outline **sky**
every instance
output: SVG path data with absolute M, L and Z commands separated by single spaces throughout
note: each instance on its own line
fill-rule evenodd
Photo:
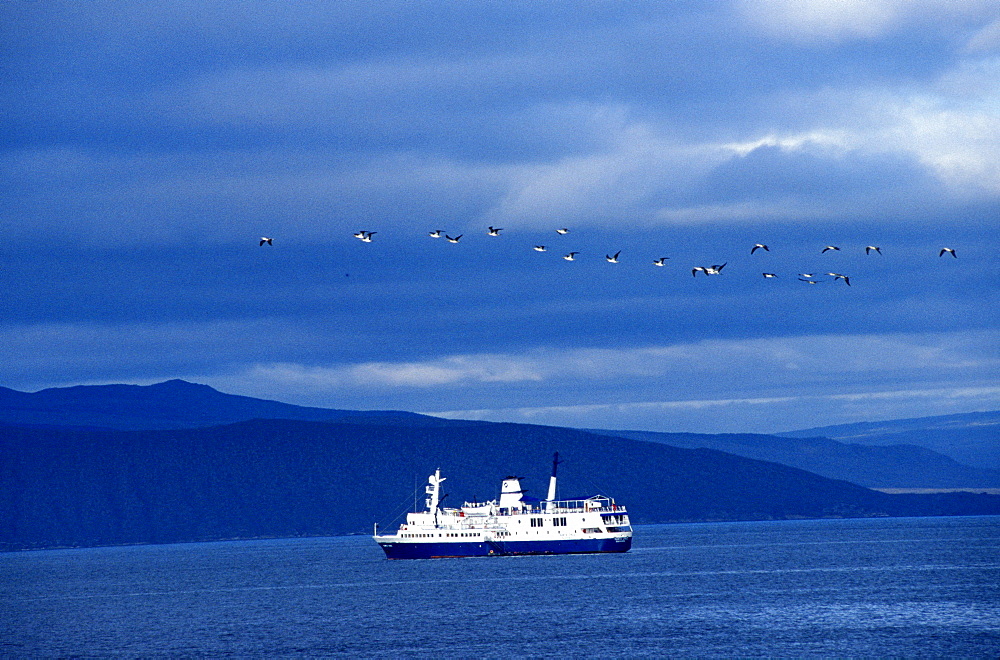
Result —
M 825 425 L 1000 409 L 1000 8 L 994 0 L 382 1 L 21 2 L 0 2 L 0 138 L 3 239 L 0 243 L 0 385 L 23 391 L 82 384 L 153 383 L 178 377 L 236 394 L 329 408 L 410 410 L 456 418 L 671 432 L 778 432 Z M 714 275 L 691 269 L 725 265 Z

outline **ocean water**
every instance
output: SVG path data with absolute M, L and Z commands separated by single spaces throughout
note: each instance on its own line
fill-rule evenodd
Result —
M 629 554 L 388 561 L 369 537 L 253 541 L 0 553 L 0 657 L 201 657 L 575 657 L 844 656 L 859 657 L 997 657 L 1000 653 L 1000 517 L 797 521 L 636 526 L 634 549 Z

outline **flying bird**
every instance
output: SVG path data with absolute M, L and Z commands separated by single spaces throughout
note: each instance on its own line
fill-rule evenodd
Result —
M 752 248 L 750 252 L 752 255 L 756 250 L 761 249 L 762 249 L 766 251 L 769 251 L 769 247 L 767 245 L 763 244 L 757 243 Z
M 265 243 L 269 245 L 273 245 L 272 240 L 274 240 L 270 237 L 261 237 L 259 245 L 263 246 Z
M 946 247 L 941 249 L 939 253 L 939 257 L 944 255 L 946 252 L 951 254 L 954 258 L 958 258 L 955 250 L 951 248 Z
M 443 230 L 434 230 L 429 232 L 429 236 L 433 238 L 438 238 L 442 237 L 443 233 Z
M 563 235 L 569 233 L 569 229 L 567 228 L 560 228 L 555 230 L 558 234 Z
M 816 284 L 820 283 L 819 281 L 811 279 L 805 279 L 800 277 L 799 280 L 811 284 Z
M 501 230 L 502 232 L 503 228 L 495 228 L 491 226 L 490 226 L 487 231 L 488 235 L 493 236 L 499 236 Z
M 543 252 L 547 250 L 546 246 L 542 245 L 535 245 L 533 248 L 534 250 L 539 252 Z
M 778 276 L 777 275 L 773 273 L 769 273 L 765 272 L 766 273 L 762 273 L 763 277 L 766 278 L 775 278 Z
M 810 279 L 814 277 L 814 274 L 810 274 L 800 273 L 799 276 L 801 278 L 805 278 Z
M 840 251 L 840 248 L 836 246 L 826 246 L 821 252 L 821 253 L 825 253 L 827 251 Z
M 363 242 L 369 243 L 372 242 L 372 238 L 375 233 L 378 233 L 373 231 L 371 232 L 364 232 L 364 235 L 359 239 Z
M 873 250 L 874 251 L 881 255 L 882 254 L 879 246 L 866 246 L 865 250 L 866 254 L 870 254 Z
M 455 237 L 452 237 L 447 235 L 445 236 L 448 241 L 452 243 L 458 243 L 460 239 L 461 239 L 463 235 L 459 235 Z
M 665 265 L 664 261 L 670 258 L 668 257 L 664 257 L 654 260 L 653 263 L 656 267 L 657 266 L 663 267 Z
M 697 272 L 701 271 L 707 275 L 719 274 L 724 267 L 728 262 L 721 265 L 714 265 L 707 267 L 696 267 L 692 268 L 692 275 L 696 276 Z
M 606 260 L 610 263 L 618 263 L 618 257 L 620 253 L 620 250 L 613 255 L 606 255 Z
M 836 280 L 837 279 L 843 279 L 848 286 L 850 285 L 849 277 L 845 275 L 831 272 L 827 273 L 827 275 L 832 277 Z
M 575 255 L 579 254 L 579 252 L 573 251 L 564 256 L 563 258 L 568 261 L 571 261 L 575 260 Z

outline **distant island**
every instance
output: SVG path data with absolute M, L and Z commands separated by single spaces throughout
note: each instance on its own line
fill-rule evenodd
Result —
M 544 496 L 547 475 L 542 473 L 554 450 L 564 457 L 560 498 L 610 493 L 629 507 L 634 523 L 883 516 L 1000 515 L 1000 496 L 980 493 L 890 494 L 788 465 L 711 448 L 670 445 L 670 438 L 641 438 L 630 432 L 593 431 L 536 425 L 454 421 L 397 411 L 342 411 L 303 407 L 225 394 L 203 385 L 171 381 L 151 386 L 85 386 L 26 393 L 0 389 L 0 550 L 370 533 L 373 523 L 390 524 L 409 509 L 428 474 L 440 466 L 450 477 L 445 493 L 454 500 L 493 499 L 499 478 L 516 473 L 537 496 Z M 773 436 L 714 436 L 732 445 L 753 443 L 773 449 Z

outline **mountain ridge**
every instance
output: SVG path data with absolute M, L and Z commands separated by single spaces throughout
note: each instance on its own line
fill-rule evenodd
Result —
M 799 438 L 823 437 L 872 447 L 905 444 L 920 446 L 950 457 L 958 462 L 972 467 L 996 470 L 1000 469 L 1000 411 L 981 411 L 950 415 L 834 425 L 774 434 L 780 437 Z
M 223 393 L 207 385 L 175 379 L 145 386 L 120 384 L 76 386 L 44 389 L 34 393 L 21 392 L 7 388 L 0 388 L 0 423 L 15 426 L 71 427 L 80 429 L 157 430 L 207 427 L 253 419 L 297 419 L 317 421 L 348 419 L 392 420 L 434 424 L 446 422 L 433 417 L 405 411 L 358 411 L 308 407 L 245 396 Z
M 162 430 L 211 427 L 255 419 L 283 419 L 317 421 L 343 421 L 384 425 L 445 427 L 485 424 L 468 420 L 450 420 L 405 411 L 357 411 L 307 407 L 221 392 L 209 386 L 176 379 L 150 385 L 83 385 L 61 388 L 50 388 L 30 394 L 0 387 L 0 425 L 82 430 Z M 992 488 L 1000 486 L 1000 469 L 960 463 L 952 453 L 957 443 L 947 435 L 961 431 L 945 431 L 936 448 L 917 442 L 847 443 L 831 438 L 815 437 L 810 430 L 776 435 L 754 434 L 699 434 L 593 430 L 600 434 L 665 443 L 687 448 L 708 447 L 751 458 L 772 461 L 812 471 L 825 476 L 879 488 Z M 967 426 L 969 416 L 953 415 L 944 419 L 900 420 L 899 425 L 910 430 L 914 425 Z M 893 422 L 870 423 L 884 429 Z
M 705 434 L 632 431 L 590 430 L 600 434 L 657 442 L 685 448 L 706 447 L 745 457 L 776 462 L 807 470 L 834 479 L 842 479 L 873 488 L 1000 488 L 1000 470 L 966 466 L 941 453 L 916 445 L 869 446 L 842 442 L 824 437 L 786 437 L 761 434 Z

